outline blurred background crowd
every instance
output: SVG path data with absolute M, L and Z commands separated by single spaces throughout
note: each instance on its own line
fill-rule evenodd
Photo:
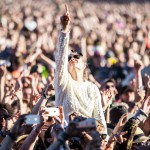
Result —
M 69 1 L 70 11 L 72 19 L 71 40 L 70 45 L 70 49 L 81 51 L 86 55 L 88 65 L 96 80 L 101 83 L 105 78 L 112 77 L 116 79 L 118 84 L 126 85 L 129 84 L 129 80 L 133 78 L 132 74 L 134 65 L 134 60 L 141 59 L 145 67 L 149 67 L 149 49 L 150 45 L 149 24 L 150 18 L 148 13 L 149 9 L 149 3 L 142 4 L 133 2 L 134 3 L 116 4 L 111 2 L 109 3 L 103 3 L 100 1 L 84 1 L 81 0 L 77 1 Z M 58 30 L 60 29 L 59 21 L 59 17 L 63 12 L 64 1 L 55 0 L 57 1 L 23 1 L 25 2 L 7 0 L 4 4 L 1 0 L 1 9 L 0 44 L 0 49 L 1 51 L 0 58 L 9 60 L 11 64 L 8 69 L 12 77 L 17 78 L 27 57 L 33 54 L 40 49 L 43 54 L 54 60 L 53 57 L 56 47 Z M 46 67 L 45 70 L 48 68 L 40 59 L 36 59 L 37 65 L 41 64 Z M 129 75 L 130 73 L 130 79 L 125 80 Z
M 1 82 L 0 91 L 0 98 L 1 104 L 0 109 L 5 107 L 3 105 L 9 104 L 9 115 L 30 113 L 33 109 L 47 83 L 53 84 L 55 64 L 54 57 L 57 44 L 58 32 L 61 28 L 60 23 L 60 17 L 64 12 L 64 4 L 68 3 L 71 20 L 70 50 L 74 50 L 82 53 L 87 61 L 88 69 L 88 79 L 96 84 L 103 93 L 102 96 L 103 109 L 107 113 L 108 105 L 115 105 L 122 104 L 127 110 L 123 110 L 123 108 L 117 108 L 111 112 L 108 119 L 106 115 L 106 121 L 109 123 L 114 121 L 114 126 L 123 114 L 128 111 L 132 114 L 136 112 L 138 108 L 142 106 L 141 101 L 150 95 L 150 16 L 149 12 L 150 8 L 150 3 L 147 1 L 127 1 L 123 2 L 120 0 L 116 1 L 90 0 L 22 0 L 0 0 L 0 78 Z M 55 91 L 51 85 L 51 89 L 48 93 L 50 97 L 48 105 L 51 105 L 55 98 Z M 114 99 L 110 103 L 106 103 L 108 98 L 106 91 L 110 88 Z M 150 121 L 145 125 L 147 129 L 143 129 L 148 137 L 150 134 Z M 110 120 L 110 118 L 116 118 L 111 114 L 120 114 L 117 120 Z M 6 125 L 2 124 L 1 129 Z

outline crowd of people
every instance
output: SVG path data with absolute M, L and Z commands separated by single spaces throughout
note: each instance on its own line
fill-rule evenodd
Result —
M 52 0 L 26 0 L 22 1 L 16 0 L 5 0 L 0 2 L 0 149 L 3 150 L 38 150 L 43 149 L 54 150 L 114 150 L 137 150 L 141 148 L 148 150 L 150 149 L 150 17 L 148 12 L 150 7 L 149 2 L 137 3 L 133 2 L 123 3 L 79 0 L 78 1 Z

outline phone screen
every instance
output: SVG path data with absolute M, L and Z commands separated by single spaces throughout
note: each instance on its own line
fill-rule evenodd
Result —
M 49 114 L 49 116 L 59 116 L 60 114 L 59 108 L 51 107 L 50 108 L 46 108 L 46 112 L 50 113 Z
M 28 115 L 26 116 L 25 117 L 25 123 L 29 125 L 34 124 L 39 124 L 40 122 L 40 116 L 38 115 Z

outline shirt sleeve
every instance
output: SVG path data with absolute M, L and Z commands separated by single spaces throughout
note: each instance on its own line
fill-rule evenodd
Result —
M 57 45 L 57 49 L 55 53 L 55 61 L 56 65 L 55 74 L 55 90 L 57 94 L 58 91 L 57 90 L 61 89 L 62 93 L 65 90 L 66 86 L 67 86 L 69 73 L 68 72 L 68 54 L 69 38 L 69 33 L 71 32 L 63 33 L 65 32 L 60 32 L 59 35 Z M 61 100 L 58 101 L 59 97 L 58 99 L 57 97 L 55 102 L 57 106 L 62 105 L 62 104 Z

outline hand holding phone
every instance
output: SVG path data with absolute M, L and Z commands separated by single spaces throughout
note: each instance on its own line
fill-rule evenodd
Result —
M 48 112 L 49 116 L 53 117 L 54 116 L 59 116 L 60 115 L 60 111 L 59 108 L 53 107 L 48 107 L 50 108 L 45 108 L 47 114 Z

